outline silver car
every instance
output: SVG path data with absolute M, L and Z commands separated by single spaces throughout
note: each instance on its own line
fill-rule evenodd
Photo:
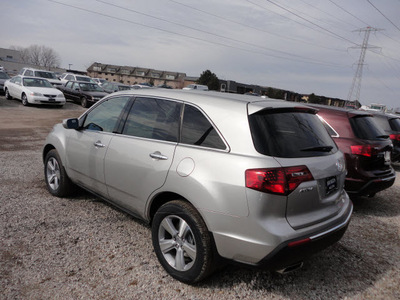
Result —
M 157 89 L 142 89 L 114 93 L 102 99 L 77 119 L 68 119 L 56 125 L 47 137 L 43 150 L 44 173 L 49 193 L 59 197 L 69 196 L 79 186 L 151 224 L 153 246 L 160 263 L 169 274 L 182 282 L 195 283 L 205 278 L 223 261 L 234 261 L 249 265 L 284 271 L 295 269 L 310 255 L 338 241 L 347 229 L 353 209 L 352 204 L 343 188 L 346 171 L 343 156 L 316 115 L 315 109 L 284 101 L 223 93 Z

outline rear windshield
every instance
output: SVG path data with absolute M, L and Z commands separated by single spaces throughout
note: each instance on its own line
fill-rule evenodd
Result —
M 395 119 L 390 119 L 389 121 L 391 129 L 395 131 L 400 131 L 400 118 L 393 118 Z
M 354 132 L 355 136 L 361 139 L 372 140 L 379 140 L 383 138 L 387 135 L 384 131 L 384 130 L 379 127 L 372 116 L 357 116 L 350 119 L 350 123 Z
M 271 156 L 287 158 L 322 156 L 333 154 L 338 151 L 336 145 L 319 119 L 316 115 L 309 113 L 294 111 L 285 111 L 263 110 L 249 116 L 249 121 L 255 148 L 259 153 Z

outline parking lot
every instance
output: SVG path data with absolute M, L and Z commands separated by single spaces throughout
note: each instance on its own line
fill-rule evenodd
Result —
M 61 199 L 52 196 L 47 192 L 43 176 L 43 165 L 41 157 L 41 148 L 47 134 L 54 124 L 65 118 L 79 116 L 85 109 L 69 101 L 63 108 L 31 106 L 25 107 L 20 102 L 0 96 L 0 206 L 1 240 L 0 245 L 1 261 L 0 293 L 4 299 L 228 299 L 400 299 L 400 166 L 396 165 L 397 175 L 395 185 L 371 198 L 362 198 L 355 203 L 354 214 L 348 230 L 339 243 L 315 255 L 306 261 L 302 269 L 283 275 L 263 270 L 254 270 L 238 266 L 228 266 L 196 286 L 186 285 L 169 277 L 160 266 L 152 249 L 150 229 L 147 225 L 83 191 L 74 197 Z

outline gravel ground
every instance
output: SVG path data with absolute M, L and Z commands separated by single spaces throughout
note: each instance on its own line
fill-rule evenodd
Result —
M 395 185 L 371 198 L 364 198 L 356 203 L 352 221 L 347 232 L 339 243 L 315 255 L 307 261 L 302 269 L 283 275 L 263 270 L 256 270 L 235 266 L 228 266 L 200 284 L 192 286 L 183 284 L 170 278 L 160 266 L 152 249 L 149 226 L 112 207 L 95 197 L 83 191 L 71 198 L 60 199 L 49 195 L 45 186 L 41 156 L 41 148 L 45 137 L 53 125 L 64 118 L 81 115 L 83 108 L 69 102 L 61 109 L 45 107 L 23 107 L 20 102 L 7 100 L 0 96 L 0 220 L 1 224 L 0 259 L 0 299 L 7 299 L 400 299 L 400 179 L 398 175 Z

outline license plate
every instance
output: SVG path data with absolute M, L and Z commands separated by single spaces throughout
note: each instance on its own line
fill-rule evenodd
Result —
M 48 101 L 51 102 L 55 102 L 55 99 L 53 98 L 49 98 Z
M 390 164 L 391 160 L 391 153 L 388 151 L 387 150 L 384 154 L 384 157 L 385 163 Z
M 337 189 L 337 180 L 336 176 L 334 176 L 326 178 L 326 194 L 330 194 L 333 191 Z

